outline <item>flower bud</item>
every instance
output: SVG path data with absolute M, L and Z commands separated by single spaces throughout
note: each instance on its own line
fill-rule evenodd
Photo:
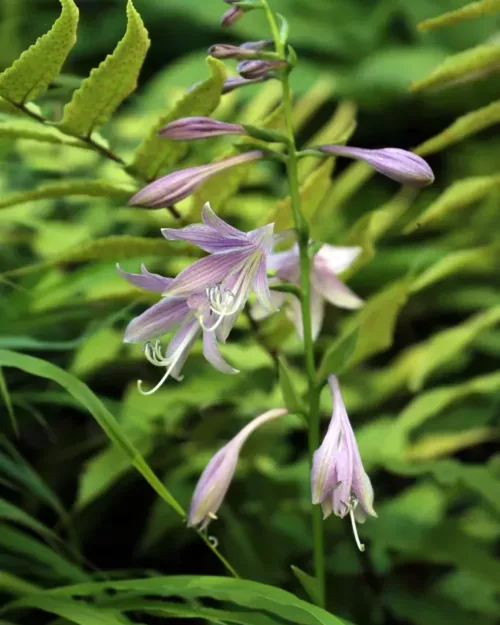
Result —
M 424 159 L 408 151 L 397 148 L 367 149 L 336 145 L 326 145 L 315 148 L 325 153 L 351 158 L 364 161 L 380 173 L 400 183 L 418 187 L 426 186 L 433 183 L 434 179 L 433 171 Z
M 244 11 L 239 7 L 232 7 L 227 11 L 226 11 L 222 17 L 220 22 L 222 27 L 230 27 L 244 15 Z
M 222 122 L 208 117 L 189 117 L 176 120 L 170 123 L 159 131 L 159 135 L 171 140 L 184 141 L 202 139 L 221 135 L 246 134 L 242 125 Z
M 216 513 L 221 505 L 234 475 L 240 452 L 243 445 L 252 432 L 265 423 L 285 415 L 288 411 L 282 408 L 269 411 L 255 418 L 246 426 L 228 443 L 215 454 L 205 469 L 197 484 L 191 503 L 188 520 L 188 526 L 199 526 L 203 531 L 211 521 L 216 518 Z
M 241 62 L 237 67 L 238 74 L 246 79 L 253 79 L 267 77 L 271 71 L 279 69 L 287 64 L 281 60 L 272 61 L 268 60 L 250 60 Z
M 222 90 L 222 94 L 226 94 L 234 90 L 245 86 L 263 82 L 272 78 L 273 77 L 269 75 L 258 78 L 252 79 L 246 79 L 239 76 L 233 77 L 228 78 L 224 83 Z

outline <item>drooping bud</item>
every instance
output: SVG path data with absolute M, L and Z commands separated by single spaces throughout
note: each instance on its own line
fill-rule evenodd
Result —
M 253 431 L 265 423 L 285 415 L 288 411 L 283 408 L 269 411 L 255 418 L 246 426 L 228 443 L 217 452 L 206 467 L 197 484 L 191 503 L 188 520 L 188 526 L 199 526 L 201 530 L 206 528 L 210 521 L 216 519 L 216 514 L 223 501 L 234 475 L 241 448 Z
M 373 489 L 362 463 L 355 436 L 348 417 L 336 376 L 330 375 L 329 383 L 333 399 L 333 413 L 328 430 L 321 445 L 314 454 L 311 478 L 312 504 L 321 504 L 325 519 L 332 513 L 342 518 L 350 514 L 354 535 L 359 549 L 364 552 L 364 545 L 359 541 L 355 522 L 363 523 L 368 515 L 377 517 L 373 507 Z
M 220 23 L 222 27 L 229 27 L 233 25 L 237 21 L 244 16 L 244 11 L 239 7 L 235 6 L 230 8 L 229 10 L 225 12 L 221 19 Z
M 274 76 L 268 75 L 259 78 L 251 79 L 246 79 L 239 76 L 233 77 L 229 77 L 224 83 L 222 90 L 222 94 L 226 94 L 238 88 L 254 84 L 263 82 L 272 78 Z
M 280 69 L 286 65 L 286 62 L 282 60 L 250 60 L 241 62 L 237 67 L 239 75 L 246 79 L 255 79 L 269 76 L 270 72 Z
M 273 41 L 269 39 L 265 40 L 253 41 L 242 43 L 240 47 L 247 50 L 252 50 L 258 52 L 271 45 Z
M 188 117 L 176 120 L 170 123 L 159 131 L 159 135 L 171 140 L 184 141 L 202 139 L 222 135 L 237 135 L 246 134 L 242 125 L 222 122 L 208 117 Z
M 380 173 L 400 183 L 418 187 L 426 186 L 434 182 L 434 174 L 427 162 L 419 156 L 403 149 L 395 148 L 368 149 L 336 145 L 325 145 L 314 148 L 326 153 L 364 161 Z
M 129 200 L 129 205 L 153 208 L 160 208 L 169 206 L 189 196 L 209 177 L 231 167 L 260 159 L 264 156 L 264 152 L 260 150 L 254 150 L 211 164 L 188 168 L 171 173 L 153 182 L 142 189 Z

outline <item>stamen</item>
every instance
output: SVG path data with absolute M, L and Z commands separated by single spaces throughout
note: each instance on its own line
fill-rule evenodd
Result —
M 237 312 L 238 307 L 234 305 L 236 299 L 236 295 L 231 290 L 224 288 L 219 284 L 206 288 L 207 299 L 208 298 L 211 310 L 216 314 L 222 316 L 226 316 L 231 315 Z
M 357 529 L 356 521 L 354 516 L 354 512 L 358 504 L 357 498 L 353 495 L 351 495 L 348 505 L 348 509 L 354 536 L 357 546 L 360 552 L 365 552 L 365 545 L 360 541 Z

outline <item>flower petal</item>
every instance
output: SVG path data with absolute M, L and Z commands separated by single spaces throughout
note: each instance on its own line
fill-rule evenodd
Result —
M 329 272 L 319 272 L 314 269 L 312 273 L 312 279 L 313 287 L 326 299 L 332 304 L 341 308 L 350 309 L 357 309 L 363 305 L 363 300 L 352 291 L 337 277 Z
M 215 333 L 205 331 L 203 334 L 203 354 L 206 359 L 214 368 L 223 373 L 228 374 L 236 374 L 240 372 L 228 364 L 223 358 L 218 347 L 217 340 Z
M 248 247 L 252 244 L 247 240 L 243 238 L 231 237 L 224 237 L 214 229 L 203 224 L 193 224 L 180 229 L 172 228 L 163 228 L 162 233 L 165 238 L 169 240 L 176 240 L 189 242 L 210 253 L 218 253 L 232 251 L 246 246 Z
M 265 308 L 271 312 L 274 312 L 278 309 L 274 309 L 267 276 L 266 263 L 265 256 L 260 261 L 257 268 L 253 282 L 253 289 L 260 304 Z
M 362 248 L 358 246 L 354 247 L 345 247 L 335 246 L 324 243 L 315 256 L 313 261 L 315 269 L 320 272 L 328 272 L 335 274 L 341 273 L 349 267 L 358 257 L 362 251 Z
M 143 264 L 141 267 L 141 274 L 136 274 L 123 271 L 118 264 L 116 266 L 118 271 L 123 278 L 133 285 L 146 290 L 163 293 L 168 286 L 173 282 L 173 278 L 165 277 L 158 274 L 150 273 Z
M 129 343 L 136 343 L 155 338 L 170 331 L 176 326 L 182 322 L 185 317 L 190 311 L 184 299 L 165 298 L 148 309 L 130 322 L 125 332 L 124 338 L 124 342 Z
M 220 218 L 216 214 L 212 209 L 210 203 L 206 202 L 202 210 L 202 219 L 205 224 L 218 232 L 221 237 L 231 237 L 240 238 L 243 240 L 248 242 L 248 235 L 245 233 L 235 228 Z

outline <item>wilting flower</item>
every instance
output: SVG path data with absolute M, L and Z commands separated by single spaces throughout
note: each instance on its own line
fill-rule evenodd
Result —
M 191 167 L 171 173 L 157 180 L 143 188 L 129 200 L 129 204 L 155 208 L 159 208 L 171 205 L 189 196 L 207 179 L 211 176 L 232 167 L 260 159 L 264 156 L 264 151 L 255 150 L 228 158 L 218 162 L 201 166 Z
M 214 44 L 209 48 L 208 53 L 213 57 L 220 59 L 248 59 L 256 57 L 260 51 L 269 45 L 270 40 L 262 40 L 260 41 L 243 43 L 239 46 L 231 44 Z
M 364 161 L 380 173 L 398 182 L 418 187 L 429 185 L 434 182 L 434 174 L 427 162 L 421 157 L 403 149 L 395 148 L 368 149 L 337 145 L 326 145 L 315 148 L 325 153 L 337 155 Z
M 222 90 L 222 94 L 226 94 L 238 88 L 254 84 L 263 82 L 272 78 L 272 75 L 266 75 L 259 78 L 251 79 L 246 79 L 239 76 L 234 77 L 230 77 L 225 80 Z
M 363 304 L 362 300 L 354 293 L 338 278 L 338 274 L 347 269 L 361 253 L 361 247 L 340 247 L 324 244 L 313 258 L 311 265 L 311 317 L 313 338 L 317 337 L 321 329 L 324 316 L 325 300 L 338 307 L 348 309 L 357 309 Z M 289 251 L 274 253 L 268 259 L 268 270 L 275 270 L 279 281 L 285 281 L 300 285 L 299 247 L 296 243 Z M 294 324 L 301 337 L 303 332 L 300 302 L 292 295 L 290 305 L 287 311 L 288 315 Z M 288 294 L 272 291 L 271 300 L 276 308 L 280 308 L 286 298 L 290 298 Z M 263 318 L 268 314 L 256 306 L 253 311 L 254 318 Z
M 142 391 L 142 381 L 138 382 L 139 391 L 146 396 L 153 393 L 170 377 L 180 380 L 180 372 L 194 343 L 202 332 L 202 327 L 213 325 L 214 317 L 207 299 L 202 297 L 165 297 L 129 323 L 123 340 L 128 343 L 137 343 L 146 341 L 145 352 L 146 357 L 153 365 L 165 368 L 165 373 L 159 383 L 149 391 Z M 146 290 L 162 293 L 173 283 L 174 279 L 151 273 L 142 265 L 141 274 L 128 273 L 117 267 L 122 277 L 135 286 Z M 223 360 L 218 347 L 216 335 L 210 331 L 203 330 L 203 352 L 206 359 L 218 370 L 227 374 L 239 373 Z M 153 345 L 149 341 L 169 332 L 176 330 L 164 354 L 159 341 Z
M 232 7 L 225 12 L 221 19 L 221 26 L 226 27 L 230 27 L 244 15 L 244 12 L 242 8 L 236 6 Z
M 203 223 L 191 225 L 180 229 L 166 228 L 161 231 L 168 240 L 178 240 L 190 242 L 211 254 L 195 262 L 180 273 L 165 289 L 164 295 L 177 298 L 195 296 L 200 293 L 205 293 L 209 303 L 209 309 L 217 320 L 209 329 L 201 317 L 200 322 L 204 328 L 216 332 L 219 339 L 225 341 L 237 317 L 245 305 L 251 292 L 254 291 L 261 306 L 270 311 L 275 310 L 272 304 L 266 272 L 267 260 L 274 248 L 273 223 L 246 233 L 236 229 L 218 217 L 207 202 L 202 211 Z
M 282 60 L 246 60 L 238 64 L 237 71 L 244 79 L 256 79 L 269 76 L 270 72 L 280 69 L 286 65 L 286 62 Z
M 223 135 L 245 134 L 245 129 L 239 124 L 234 124 L 222 122 L 208 117 L 189 117 L 176 120 L 170 123 L 159 131 L 159 135 L 171 140 L 187 141 L 206 138 Z
M 377 516 L 373 508 L 374 493 L 369 478 L 364 469 L 355 437 L 344 405 L 336 376 L 330 375 L 329 383 L 333 399 L 333 414 L 326 434 L 321 445 L 314 454 L 311 478 L 312 504 L 321 504 L 325 519 L 332 513 L 342 518 L 349 514 L 358 548 L 364 552 L 364 546 L 360 541 L 357 533 L 356 522 L 363 524 L 368 515 L 375 517 Z
M 228 443 L 215 454 L 206 467 L 197 484 L 191 503 L 188 520 L 188 526 L 199 526 L 202 530 L 206 528 L 210 521 L 216 519 L 216 513 L 221 505 L 232 480 L 243 444 L 254 431 L 263 424 L 287 414 L 287 410 L 282 408 L 269 411 L 255 418 L 247 425 Z

